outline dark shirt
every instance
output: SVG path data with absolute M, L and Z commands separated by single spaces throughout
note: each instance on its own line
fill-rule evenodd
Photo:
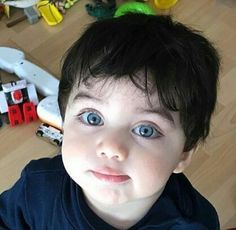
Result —
M 65 170 L 60 154 L 52 159 L 46 158 L 38 160 L 32 161 L 25 167 L 20 178 L 11 189 L 1 194 L 0 199 L 0 229 L 25 230 L 29 229 L 40 230 L 70 230 L 74 229 L 85 230 L 95 229 L 100 230 L 112 230 L 116 229 L 106 223 L 101 219 L 87 206 L 81 189 L 69 176 Z M 158 200 L 144 217 L 129 230 L 163 230 L 167 229 L 176 230 L 219 230 L 219 224 L 217 214 L 213 206 L 195 190 L 187 179 L 183 174 L 173 174 L 170 178 L 162 194 Z

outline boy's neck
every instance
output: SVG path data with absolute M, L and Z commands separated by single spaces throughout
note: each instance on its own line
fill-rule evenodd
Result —
M 130 203 L 121 204 L 114 206 L 104 205 L 94 200 L 86 195 L 85 194 L 86 200 L 86 201 L 88 205 L 94 213 L 107 223 L 115 228 L 123 230 L 123 229 L 127 229 L 139 222 L 148 212 L 153 205 L 157 200 L 161 194 L 163 192 L 162 191 L 159 193 L 154 195 L 147 198 L 137 200 L 129 202 Z

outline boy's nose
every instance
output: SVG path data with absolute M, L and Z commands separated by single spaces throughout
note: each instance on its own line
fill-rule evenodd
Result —
M 128 156 L 128 149 L 125 145 L 124 140 L 116 140 L 118 139 L 113 136 L 114 137 L 109 136 L 111 137 L 105 138 L 99 142 L 96 149 L 96 153 L 98 157 L 102 157 L 110 159 L 112 159 L 120 161 L 124 161 Z

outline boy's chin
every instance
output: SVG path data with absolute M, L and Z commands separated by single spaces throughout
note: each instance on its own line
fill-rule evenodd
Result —
M 92 204 L 95 204 L 109 207 L 110 205 L 111 207 L 118 206 L 129 202 L 133 199 L 130 197 L 128 197 L 124 195 L 122 195 L 113 191 L 105 191 L 99 192 L 97 190 L 96 194 L 92 193 L 87 192 L 89 191 L 84 191 L 85 196 L 87 201 Z

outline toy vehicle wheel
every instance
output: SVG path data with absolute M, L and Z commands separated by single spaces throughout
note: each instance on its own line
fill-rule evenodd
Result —
M 42 133 L 44 132 L 40 130 L 36 132 L 37 137 L 38 136 L 41 136 L 42 137 L 44 133 Z
M 62 143 L 55 139 L 53 141 L 57 146 L 61 146 Z

